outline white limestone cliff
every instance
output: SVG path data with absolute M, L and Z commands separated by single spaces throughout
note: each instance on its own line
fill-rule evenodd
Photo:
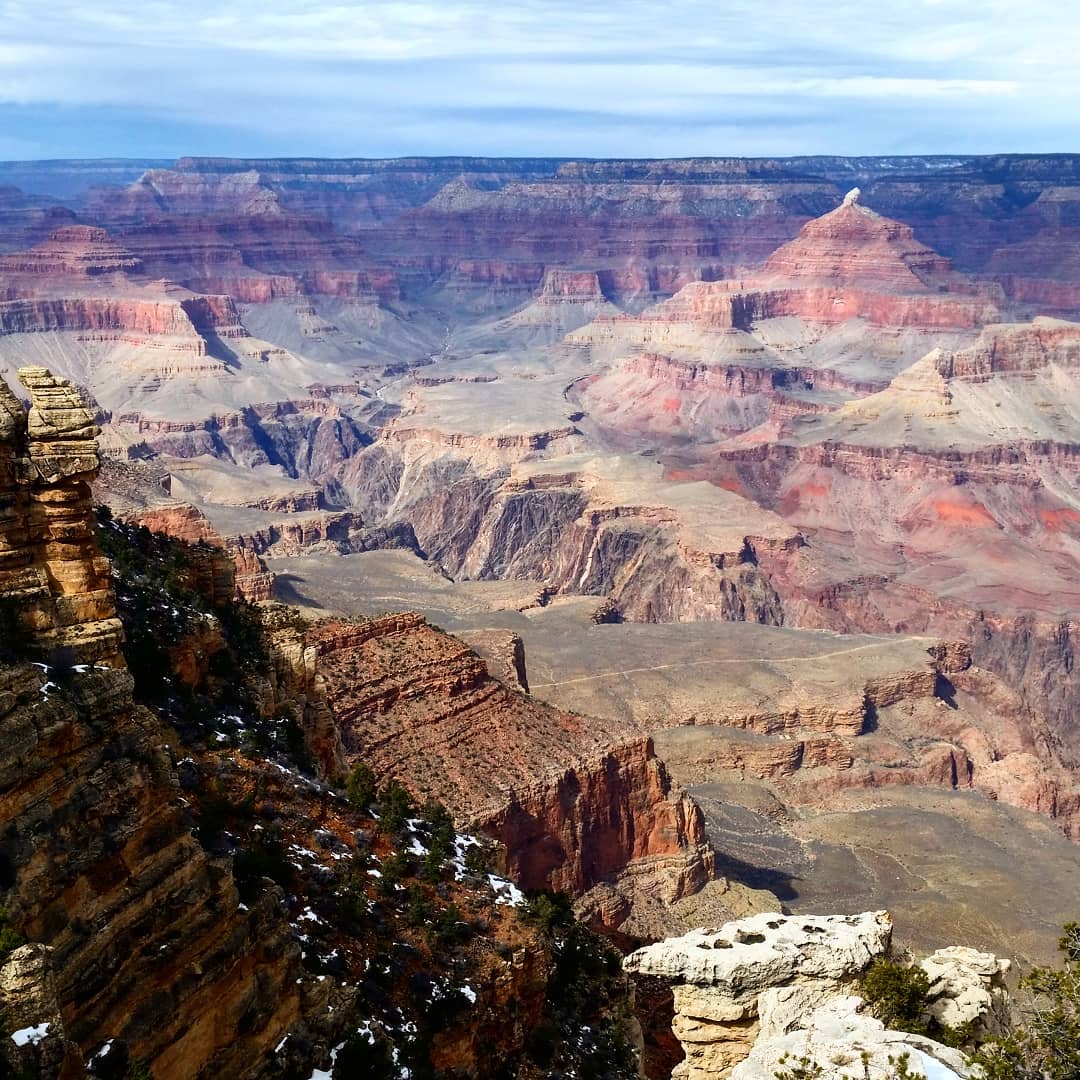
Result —
M 672 983 L 674 1003 L 673 1033 L 681 1043 L 686 1058 L 672 1072 L 672 1080 L 771 1080 L 805 1058 L 823 1069 L 822 1076 L 861 1080 L 894 1076 L 893 1062 L 906 1055 L 909 1070 L 930 1080 L 953 1080 L 969 1076 L 965 1055 L 930 1039 L 886 1028 L 856 993 L 858 978 L 874 959 L 888 953 L 893 925 L 887 911 L 841 916 L 797 916 L 764 913 L 643 947 L 626 958 L 624 968 L 636 975 L 658 977 Z M 1009 1019 L 1003 978 L 1009 963 L 968 948 L 942 949 L 921 963 L 931 980 L 929 1018 L 954 1027 L 970 1024 L 975 1034 L 1002 1034 Z

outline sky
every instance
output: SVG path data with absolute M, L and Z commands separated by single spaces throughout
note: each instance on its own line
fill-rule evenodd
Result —
M 48 0 L 0 0 L 0 160 L 76 157 L 476 155 L 626 157 L 757 155 L 1080 152 L 1080 5 L 1073 0 L 819 0 L 508 0 L 486 4 L 460 0 L 346 3 L 329 0 Z

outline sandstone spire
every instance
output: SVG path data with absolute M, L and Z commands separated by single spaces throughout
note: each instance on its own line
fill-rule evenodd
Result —
M 31 396 L 29 414 L 7 386 L 0 383 L 0 559 L 0 595 L 13 598 L 34 645 L 46 657 L 63 648 L 77 661 L 121 666 L 122 629 L 116 614 L 108 564 L 96 545 L 90 484 L 99 468 L 96 438 L 99 430 L 74 388 L 42 367 L 20 369 L 19 379 Z

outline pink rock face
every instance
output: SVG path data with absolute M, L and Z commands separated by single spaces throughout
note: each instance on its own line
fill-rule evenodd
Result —
M 1080 518 L 1072 381 L 1078 365 L 1073 331 L 1043 322 L 1018 329 L 1001 321 L 1080 305 L 1075 245 L 1080 169 L 1070 160 L 952 161 L 445 162 L 186 161 L 87 198 L 76 225 L 67 211 L 16 193 L 0 194 L 0 335 L 46 332 L 25 347 L 71 351 L 71 371 L 110 390 L 108 433 L 122 451 L 198 468 L 278 470 L 287 491 L 225 504 L 235 515 L 234 551 L 253 595 L 266 595 L 259 555 L 348 545 L 364 527 L 414 529 L 421 548 L 457 577 L 528 577 L 560 591 L 609 595 L 623 618 L 658 621 L 720 618 L 854 630 L 924 629 L 970 639 L 979 658 L 1021 689 L 1050 736 L 1065 738 L 1079 693 L 1070 689 Z M 778 515 L 783 535 L 748 524 L 715 546 L 677 531 L 678 512 L 627 484 L 602 503 L 581 495 L 582 460 L 614 453 L 661 458 L 670 482 L 708 480 Z M 937 748 L 900 769 L 853 769 L 841 783 L 943 782 L 967 768 L 962 754 Z M 998 771 L 1000 791 L 1068 816 L 1068 785 L 1043 792 Z M 575 458 L 539 475 L 507 477 L 518 465 Z M 440 412 L 432 389 L 465 387 L 453 410 Z M 533 411 L 547 378 L 555 388 L 556 408 Z M 791 764 L 782 754 L 751 766 L 781 773 Z M 734 511 L 727 505 L 699 519 L 719 528 Z M 967 759 L 987 777 L 990 765 L 972 752 Z M 856 180 L 866 195 L 842 197 Z
M 180 302 L 127 300 L 104 297 L 87 297 L 74 299 L 8 301 L 0 305 L 0 333 L 29 333 L 45 331 L 104 333 L 121 333 L 126 331 L 147 335 L 197 338 L 190 314 Z M 213 318 L 212 305 L 198 305 L 194 307 L 207 323 Z
M 6 302 L 0 308 L 0 333 L 29 333 L 40 331 L 132 331 L 149 335 L 170 336 L 189 336 L 195 330 L 211 330 L 227 337 L 240 320 L 231 296 L 199 296 L 180 299 L 140 300 L 116 298 L 108 296 L 87 296 L 68 299 L 30 299 Z
M 606 298 L 601 288 L 598 276 L 595 272 L 548 269 L 545 274 L 542 286 L 537 299 L 539 303 L 603 303 Z
M 88 278 L 137 271 L 141 265 L 137 257 L 111 238 L 106 230 L 84 225 L 67 225 L 54 230 L 46 241 L 27 251 L 0 257 L 0 275 L 64 278 Z
M 762 272 L 793 280 L 817 280 L 833 285 L 856 285 L 864 289 L 875 286 L 886 292 L 923 293 L 949 286 L 953 279 L 951 262 L 916 240 L 911 227 L 885 217 L 855 201 L 843 205 L 831 212 L 804 225 L 797 238 L 779 248 L 763 263 Z
M 302 295 L 300 286 L 296 279 L 285 275 L 261 275 L 237 274 L 232 276 L 222 275 L 190 279 L 186 284 L 195 291 L 229 296 L 238 303 L 264 304 L 280 299 L 294 299 Z
M 1012 274 L 1001 276 L 998 280 L 1009 299 L 1021 304 L 1030 305 L 1036 313 L 1058 315 L 1074 318 L 1080 313 L 1080 281 L 1075 279 L 1070 281 L 1053 280 L 1037 277 L 1027 277 Z

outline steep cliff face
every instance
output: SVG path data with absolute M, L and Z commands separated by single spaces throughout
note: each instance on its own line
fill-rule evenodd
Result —
M 5 901 L 28 936 L 52 947 L 62 1011 L 69 1034 L 88 1055 L 108 1038 L 121 1039 L 162 1078 L 257 1073 L 259 1059 L 299 1016 L 299 953 L 270 893 L 251 911 L 241 911 L 229 868 L 213 863 L 193 839 L 182 817 L 174 763 L 158 721 L 132 703 L 130 678 L 122 671 L 75 675 L 71 689 L 50 688 L 43 677 L 9 683 L 4 722 L 12 737 L 3 782 L 4 849 L 13 880 Z
M 674 621 L 716 618 L 780 624 L 784 616 L 774 589 L 758 563 L 766 551 L 784 552 L 801 546 L 800 534 L 738 496 L 705 484 L 665 483 L 660 469 L 638 458 L 560 454 L 558 448 L 535 450 L 514 448 L 480 455 L 465 447 L 435 443 L 418 430 L 401 428 L 408 438 L 389 436 L 349 463 L 342 483 L 361 500 L 371 517 L 407 522 L 415 532 L 420 548 L 454 575 L 475 579 L 508 578 L 543 581 L 551 590 L 610 596 L 624 619 L 636 621 Z
M 8 737 L 0 784 L 0 813 L 4 821 L 5 904 L 27 936 L 50 947 L 61 1011 L 70 1038 L 87 1054 L 107 1038 L 121 1039 L 162 1078 L 255 1073 L 257 1060 L 299 1015 L 299 953 L 269 894 L 251 911 L 241 910 L 229 868 L 208 859 L 184 823 L 169 734 L 159 720 L 133 700 L 131 679 L 119 653 L 121 637 L 108 569 L 94 539 L 89 483 L 97 467 L 94 426 L 72 389 L 41 369 L 26 369 L 19 374 L 32 399 L 28 418 L 12 397 L 5 404 L 5 503 L 16 511 L 5 520 L 5 570 L 0 592 L 24 638 L 5 642 L 9 650 L 43 654 L 53 666 L 41 671 L 18 664 L 4 668 L 3 718 Z
M 505 845 L 507 869 L 525 887 L 562 889 L 578 895 L 640 860 L 668 904 L 697 889 L 712 877 L 713 862 L 697 807 L 671 784 L 647 737 L 541 706 L 491 680 L 484 662 L 462 644 L 431 628 L 416 614 L 401 614 L 352 625 L 329 622 L 311 628 L 302 654 L 332 709 L 340 736 L 340 749 L 329 745 L 325 756 L 367 761 L 381 774 L 397 777 L 421 798 L 434 798 Z

